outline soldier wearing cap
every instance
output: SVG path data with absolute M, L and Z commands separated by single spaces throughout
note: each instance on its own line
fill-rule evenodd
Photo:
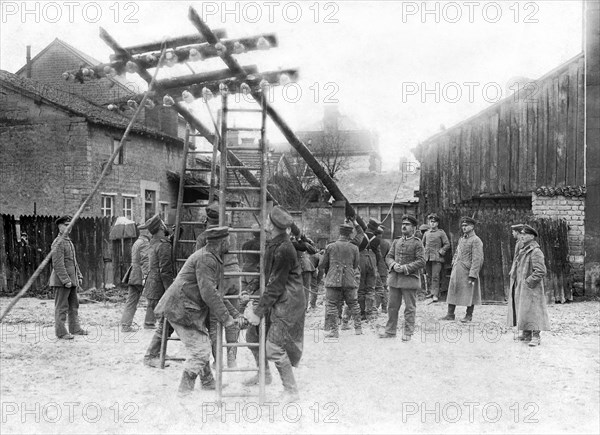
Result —
M 148 230 L 144 228 L 140 230 L 139 236 L 131 248 L 131 267 L 124 283 L 128 284 L 128 294 L 121 320 L 121 326 L 122 332 L 129 332 L 133 331 L 131 326 L 143 288 L 147 276 L 149 272 L 149 260 L 147 250 L 150 240 L 150 236 Z M 154 325 L 154 314 L 151 304 L 148 304 L 145 317 L 145 324 Z M 142 228 L 141 224 L 138 228 Z
M 481 292 L 479 274 L 484 261 L 483 244 L 480 238 L 475 233 L 474 228 L 476 221 L 472 218 L 464 216 L 461 220 L 461 227 L 463 235 L 460 239 L 452 263 L 452 269 L 447 297 L 448 309 L 447 315 L 440 320 L 455 320 L 455 309 L 457 305 L 467 307 L 466 314 L 461 321 L 466 323 L 472 321 L 474 306 L 481 304 Z
M 522 246 L 521 237 L 521 231 L 523 228 L 524 224 L 515 224 L 511 226 L 511 233 L 512 237 L 516 240 L 514 252 L 511 267 L 511 269 L 509 273 L 509 277 L 513 275 L 516 265 L 517 256 L 519 251 Z M 509 297 L 510 290 L 509 288 L 505 290 L 505 301 L 507 301 Z
M 211 346 L 206 323 L 210 311 L 227 327 L 234 325 L 236 321 L 229 313 L 218 290 L 218 286 L 223 265 L 223 254 L 229 250 L 228 227 L 216 227 L 206 230 L 205 237 L 207 242 L 205 246 L 188 257 L 174 281 L 169 287 L 155 309 L 156 315 L 164 316 L 180 338 L 188 354 L 179 389 L 179 395 L 189 394 L 194 388 L 196 378 L 200 374 L 202 389 L 215 389 L 215 382 L 209 364 Z
M 320 250 L 314 254 L 309 257 L 310 260 L 315 270 L 312 274 L 311 279 L 311 286 L 309 302 L 309 309 L 316 309 L 317 301 L 319 293 L 319 284 L 322 278 L 323 272 L 322 268 L 320 267 L 324 254 L 324 250 Z
M 83 277 L 77 262 L 74 246 L 70 238 L 67 229 L 73 218 L 68 215 L 59 217 L 55 222 L 58 228 L 59 234 L 52 243 L 52 270 L 49 281 L 49 286 L 53 288 L 55 295 L 55 332 L 57 338 L 71 340 L 76 335 L 87 335 L 87 331 L 83 330 L 80 325 L 78 314 L 79 303 L 77 294 L 77 290 L 83 282 Z M 69 332 L 65 326 L 68 317 Z
M 215 201 L 206 206 L 207 224 L 207 229 L 216 228 L 219 224 L 219 203 Z M 224 277 L 224 288 L 219 289 L 222 295 L 236 295 L 240 294 L 240 277 Z M 240 268 L 238 258 L 236 254 L 225 253 L 223 256 L 223 262 L 224 272 L 239 272 Z M 218 325 L 219 322 L 217 317 L 211 313 L 209 320 L 210 324 L 209 333 L 212 343 L 213 355 L 216 360 L 216 345 Z M 227 343 L 238 343 L 239 329 L 237 323 L 225 329 L 225 336 Z M 239 316 L 240 306 L 240 299 L 224 299 L 225 305 L 232 316 L 236 318 Z M 236 367 L 237 347 L 229 347 L 227 350 L 227 364 L 230 369 Z M 196 250 L 200 249 L 207 244 L 206 231 L 198 236 L 196 242 Z M 237 248 L 237 241 L 234 234 L 229 234 L 230 246 Z
M 377 314 L 375 306 L 375 286 L 380 279 L 377 270 L 377 259 L 372 247 L 371 242 L 376 240 L 374 234 L 367 231 L 364 238 L 359 247 L 359 256 L 360 278 L 358 293 L 358 299 L 361 315 L 361 320 L 366 320 Z M 376 246 L 377 253 L 380 257 L 379 249 L 379 245 Z
M 255 326 L 259 324 L 262 317 L 268 317 L 268 324 L 266 348 L 266 354 L 269 361 L 273 361 L 280 375 L 284 389 L 282 400 L 295 400 L 299 399 L 298 390 L 292 368 L 297 367 L 301 358 L 303 349 L 305 311 L 306 303 L 302 284 L 301 269 L 295 250 L 286 231 L 293 223 L 291 215 L 280 206 L 275 206 L 267 219 L 266 230 L 270 233 L 271 239 L 267 242 L 265 256 L 265 276 L 266 282 L 265 289 L 256 307 L 247 310 L 248 321 Z
M 538 235 L 537 231 L 529 225 L 522 225 L 520 240 L 521 245 L 510 273 L 510 293 L 508 303 L 508 311 L 507 320 L 508 326 L 516 326 L 520 333 L 516 339 L 520 341 L 528 341 L 530 346 L 538 346 L 540 342 L 540 331 L 550 329 L 543 279 L 546 275 L 545 258 L 536 239 Z
M 422 240 L 425 252 L 426 266 L 426 271 L 427 279 L 430 284 L 428 287 L 434 302 L 438 302 L 440 287 L 440 276 L 444 261 L 444 256 L 450 247 L 450 243 L 445 231 L 439 228 L 439 217 L 436 213 L 428 214 L 429 228 L 424 234 Z
M 383 231 L 380 228 L 381 222 L 371 217 L 367 225 L 367 230 L 365 233 L 365 238 L 368 239 L 368 249 L 371 251 L 374 262 L 375 272 L 375 279 L 373 295 L 373 302 L 370 313 L 366 314 L 376 316 L 378 307 L 381 303 L 381 299 L 385 296 L 384 283 L 383 281 L 387 279 L 387 267 L 385 263 L 385 257 L 381 251 L 381 235 Z M 361 277 L 362 275 L 362 267 L 361 269 Z
M 360 263 L 359 248 L 349 240 L 353 230 L 353 225 L 345 223 L 340 226 L 338 240 L 328 245 L 325 250 L 322 266 L 325 275 L 324 284 L 326 291 L 326 306 L 325 329 L 330 331 L 328 337 L 335 338 L 339 337 L 338 326 L 339 309 L 344 300 L 348 306 L 354 319 L 355 333 L 358 335 L 362 334 L 360 311 L 358 300 L 358 286 L 360 279 Z
M 259 294 L 260 281 L 258 277 L 254 276 L 242 276 L 242 299 L 239 311 L 243 313 L 244 312 L 249 300 L 249 296 Z M 248 253 L 244 253 L 242 256 L 242 272 L 260 272 L 260 254 Z M 242 251 L 260 251 L 260 227 L 257 223 L 252 226 L 252 239 L 247 240 L 242 246 Z
M 158 213 L 143 224 L 139 229 L 147 229 L 152 236 L 147 249 L 149 269 L 142 295 L 146 297 L 149 305 L 148 309 L 154 311 L 156 305 L 166 290 L 172 283 L 174 279 L 174 267 L 172 259 L 172 247 L 168 237 L 168 229 Z M 154 316 L 148 316 L 144 324 L 144 329 L 154 329 L 156 320 Z
M 388 284 L 390 293 L 388 311 L 388 320 L 384 333 L 380 334 L 380 338 L 394 338 L 397 332 L 398 314 L 403 298 L 405 302 L 403 341 L 409 341 L 413 335 L 416 311 L 416 298 L 417 290 L 421 287 L 419 270 L 425 266 L 424 250 L 420 240 L 414 235 L 417 224 L 416 218 L 405 214 L 402 218 L 402 236 L 394 240 L 386 257 L 386 263 L 390 272 L 388 276 Z
M 382 287 L 380 288 L 376 287 L 375 308 L 377 309 L 381 306 L 381 312 L 385 315 L 388 311 L 388 306 L 389 292 L 387 282 L 387 278 L 389 274 L 387 266 L 385 262 L 385 258 L 390 250 L 391 244 L 389 240 L 383 238 L 385 226 L 381 224 L 375 232 L 376 236 L 379 241 L 379 245 L 382 261 L 378 265 L 378 271 L 380 275 L 382 283 Z
M 311 286 L 312 276 L 315 268 L 309 257 L 317 252 L 317 250 L 313 242 L 304 235 L 300 233 L 300 229 L 296 228 L 296 232 L 292 231 L 291 241 L 297 253 L 298 258 L 302 271 L 303 286 L 305 294 L 306 304 L 308 309 L 308 302 L 311 291 Z

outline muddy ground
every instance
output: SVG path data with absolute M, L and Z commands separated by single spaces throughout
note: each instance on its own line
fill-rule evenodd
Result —
M 300 387 L 301 402 L 286 405 L 275 402 L 259 407 L 254 399 L 228 400 L 221 411 L 214 405 L 215 393 L 197 390 L 187 399 L 178 399 L 176 394 L 183 363 L 173 363 L 165 370 L 146 368 L 141 361 L 153 331 L 144 330 L 126 334 L 119 332 L 118 323 L 123 304 L 91 303 L 80 306 L 81 319 L 91 334 L 71 341 L 56 341 L 53 330 L 53 300 L 23 299 L 1 326 L 0 353 L 0 390 L 2 433 L 102 434 L 125 433 L 501 433 L 600 433 L 600 376 L 599 303 L 589 301 L 549 307 L 553 330 L 542 334 L 542 345 L 536 349 L 513 341 L 513 331 L 505 327 L 506 306 L 478 306 L 471 326 L 455 322 L 437 323 L 436 319 L 445 313 L 444 304 L 417 303 L 417 331 L 411 343 L 375 338 L 386 317 L 382 316 L 367 326 L 362 337 L 345 330 L 338 341 L 325 340 L 322 329 L 323 305 L 307 316 L 304 357 L 295 373 Z M 240 382 L 247 374 L 226 374 L 227 391 L 241 391 Z M 267 389 L 267 400 L 274 401 L 282 388 L 278 377 Z M 250 351 L 241 348 L 238 359 L 240 365 L 251 365 Z M 177 341 L 169 346 L 169 354 L 182 355 Z M 139 308 L 135 320 L 141 324 L 144 311 Z M 0 299 L 0 306 L 3 310 L 9 299 Z

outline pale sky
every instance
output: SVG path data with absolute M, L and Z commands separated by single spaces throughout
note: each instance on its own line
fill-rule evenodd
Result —
M 25 62 L 26 45 L 32 45 L 32 57 L 57 37 L 105 63 L 111 51 L 97 36 L 100 25 L 124 46 L 148 42 L 196 32 L 187 18 L 187 8 L 192 4 L 213 29 L 225 28 L 230 38 L 276 32 L 279 48 L 236 56 L 242 64 L 257 64 L 262 71 L 295 67 L 301 72 L 298 86 L 286 88 L 288 99 L 283 99 L 281 89 L 274 91 L 274 105 L 294 129 L 321 119 L 324 105 L 337 102 L 340 111 L 362 127 L 378 132 L 385 170 L 397 168 L 398 160 L 421 141 L 438 132 L 441 124 L 449 127 L 487 107 L 506 94 L 505 85 L 515 76 L 537 79 L 582 51 L 582 1 L 492 1 L 427 2 L 397 1 L 342 2 L 179 2 L 175 1 L 97 2 L 23 2 L 2 1 L 0 25 L 0 68 L 15 73 Z M 191 64 L 196 72 L 226 68 L 219 59 Z M 173 68 L 160 71 L 163 77 L 187 71 Z M 271 134 L 271 141 L 282 141 L 281 136 Z

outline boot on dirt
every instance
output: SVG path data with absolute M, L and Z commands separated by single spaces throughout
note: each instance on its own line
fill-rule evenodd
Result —
M 257 374 L 243 381 L 243 385 L 247 386 L 251 386 L 258 385 L 259 383 L 259 377 L 258 372 Z M 268 369 L 268 365 L 265 371 L 265 385 L 270 385 L 272 382 L 272 375 L 269 368 Z
M 515 338 L 515 341 L 523 341 L 528 342 L 531 340 L 532 336 L 532 331 L 523 330 L 525 331 L 521 331 L 519 335 Z
M 452 304 L 448 304 L 448 310 L 447 315 L 439 319 L 442 320 L 451 321 L 455 320 L 455 310 L 456 306 Z
M 297 386 L 291 365 L 288 361 L 287 365 L 286 363 L 280 364 L 276 366 L 281 378 L 284 389 L 283 393 L 278 398 L 282 403 L 296 402 L 300 399 Z
M 184 370 L 182 376 L 178 391 L 178 396 L 182 397 L 190 394 L 194 389 L 195 382 L 197 374 Z
M 528 345 L 531 347 L 535 347 L 540 345 L 541 343 L 540 331 L 532 331 L 532 334 L 531 339 Z
M 236 358 L 237 352 L 237 348 L 233 347 L 227 349 L 227 367 L 230 368 L 237 368 Z

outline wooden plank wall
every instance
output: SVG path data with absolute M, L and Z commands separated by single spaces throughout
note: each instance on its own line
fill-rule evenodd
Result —
M 421 201 L 423 213 L 445 209 L 481 196 L 527 194 L 542 186 L 555 186 L 584 185 L 584 145 L 583 141 L 584 99 L 584 59 L 582 54 L 545 77 L 527 86 L 520 98 L 512 96 L 499 102 L 472 118 L 429 139 L 417 147 L 416 154 L 421 164 Z

